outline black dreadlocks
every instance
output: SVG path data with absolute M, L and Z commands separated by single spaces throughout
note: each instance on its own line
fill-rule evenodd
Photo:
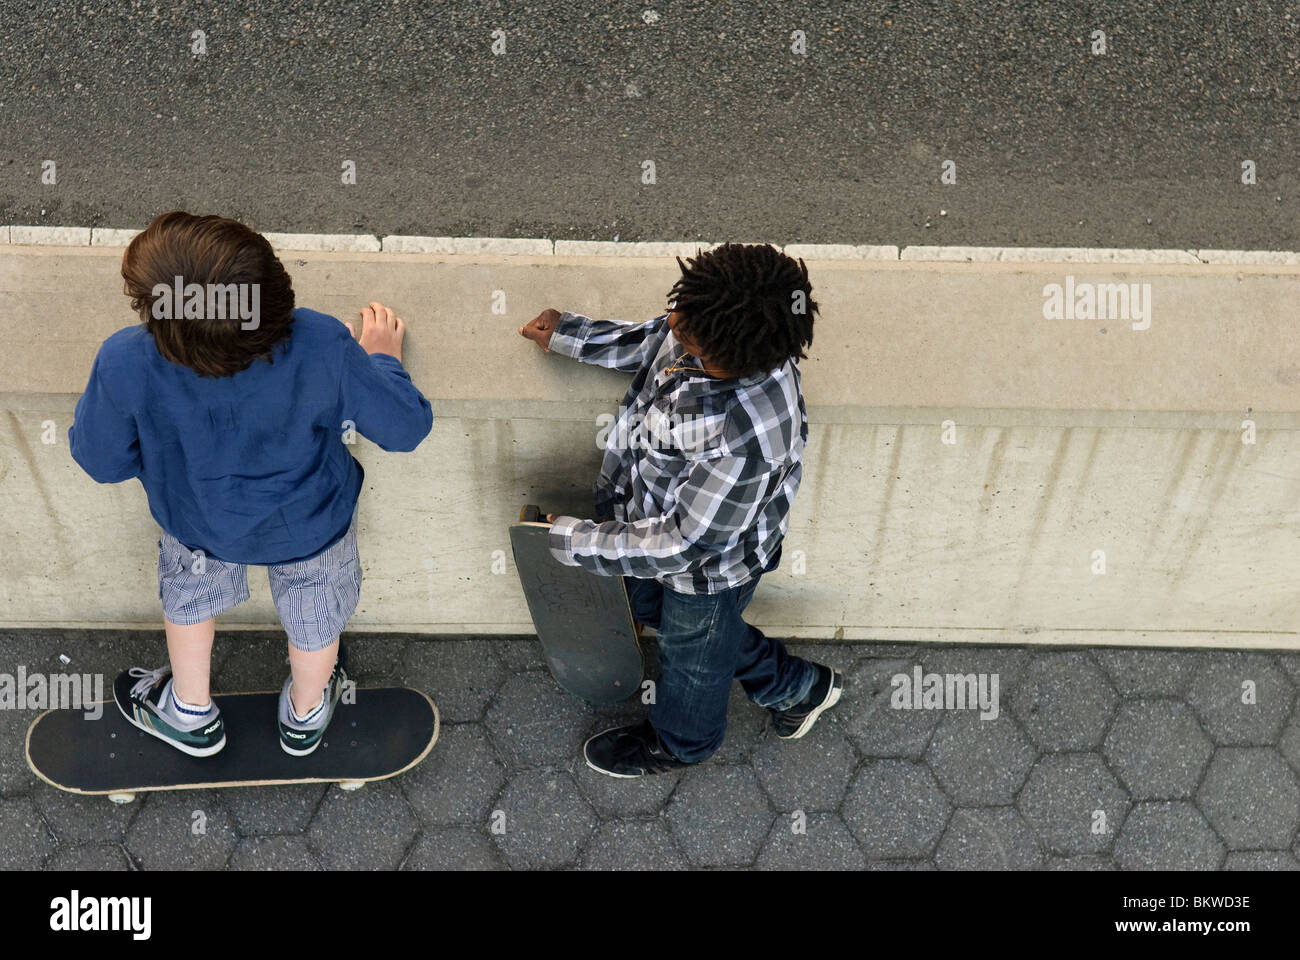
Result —
M 811 287 L 803 260 L 797 261 L 768 245 L 745 245 L 728 243 L 688 259 L 689 267 L 677 258 L 682 274 L 668 296 L 680 313 L 679 328 L 698 343 L 710 362 L 738 378 L 774 369 L 791 357 L 806 358 L 803 348 L 811 345 L 813 337 L 813 314 L 819 309 L 811 297 Z

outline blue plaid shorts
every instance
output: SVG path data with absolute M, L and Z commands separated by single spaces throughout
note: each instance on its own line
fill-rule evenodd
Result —
M 280 620 L 294 648 L 309 652 L 324 649 L 336 640 L 358 606 L 362 576 L 356 541 L 356 512 L 346 533 L 341 539 L 310 560 L 267 566 L 270 589 Z M 221 561 L 189 549 L 165 531 L 159 541 L 159 593 L 166 618 L 175 624 L 188 625 L 204 622 L 248 599 L 247 565 Z

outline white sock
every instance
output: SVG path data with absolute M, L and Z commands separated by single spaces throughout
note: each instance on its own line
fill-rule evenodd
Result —
M 210 698 L 206 705 L 198 705 L 190 704 L 180 699 L 176 694 L 173 686 L 171 692 L 172 706 L 183 716 L 200 716 L 205 715 L 212 710 L 213 705 Z
M 324 708 L 324 691 L 322 691 L 322 696 L 320 702 L 303 716 L 300 717 L 297 713 L 292 701 L 292 684 L 290 690 L 290 711 L 292 719 L 299 723 L 309 723 Z

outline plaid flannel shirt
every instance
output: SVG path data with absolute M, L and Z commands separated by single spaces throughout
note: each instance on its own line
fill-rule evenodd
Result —
M 716 593 L 747 582 L 777 564 L 789 512 L 800 482 L 807 427 L 798 366 L 792 358 L 774 371 L 723 381 L 706 375 L 670 332 L 666 314 L 641 324 L 599 321 L 565 311 L 550 340 L 551 351 L 592 364 L 636 374 L 607 438 L 599 479 L 595 485 L 597 521 L 560 516 L 551 529 L 549 547 L 557 560 L 600 574 L 652 578 L 683 594 Z

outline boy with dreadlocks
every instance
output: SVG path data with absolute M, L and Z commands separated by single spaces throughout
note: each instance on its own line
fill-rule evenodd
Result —
M 799 486 L 807 426 L 797 363 L 812 340 L 814 304 L 805 266 L 767 245 L 726 244 L 688 260 L 670 294 L 671 312 L 636 326 L 547 309 L 519 332 L 546 350 L 635 375 L 608 441 L 596 492 L 596 520 L 551 516 L 550 551 L 562 562 L 602 575 L 625 577 L 634 616 L 657 629 L 661 674 L 648 721 L 607 730 L 588 740 L 583 751 L 590 768 L 615 777 L 637 777 L 702 762 L 723 742 L 731 682 L 738 679 L 751 700 L 771 711 L 778 736 L 791 740 L 806 735 L 822 712 L 839 701 L 843 676 L 830 668 L 792 656 L 781 643 L 746 623 L 741 616 L 762 574 L 776 568 L 793 498 Z

